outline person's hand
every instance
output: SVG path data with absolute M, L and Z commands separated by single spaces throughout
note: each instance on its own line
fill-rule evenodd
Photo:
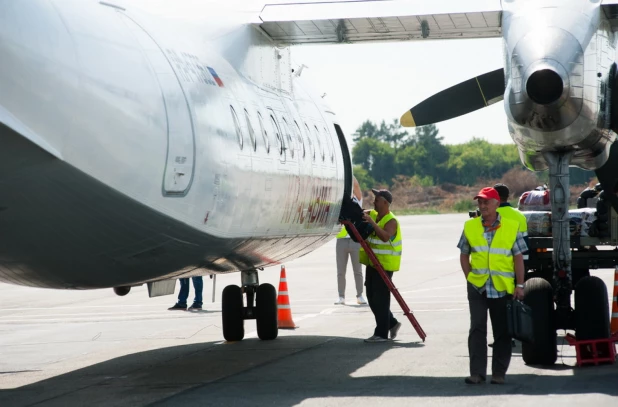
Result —
M 516 286 L 513 297 L 518 300 L 523 300 L 524 298 L 524 289 Z
M 375 223 L 373 219 L 371 217 L 368 212 L 367 212 L 363 214 L 363 220 L 366 222 L 370 222 L 368 223 L 373 224 Z

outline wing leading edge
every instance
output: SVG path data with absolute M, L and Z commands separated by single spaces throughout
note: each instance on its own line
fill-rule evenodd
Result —
M 431 39 L 484 38 L 501 36 L 501 11 L 500 0 L 450 0 L 438 2 L 425 2 L 405 0 L 363 0 L 359 1 L 339 1 L 316 3 L 266 4 L 260 15 L 261 22 L 260 27 L 276 42 L 280 44 L 325 43 L 347 43 L 377 41 L 393 41 Z

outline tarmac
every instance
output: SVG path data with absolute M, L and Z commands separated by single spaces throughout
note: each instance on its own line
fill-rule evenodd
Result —
M 257 339 L 254 321 L 245 321 L 245 338 L 242 342 L 225 343 L 221 331 L 221 291 L 227 284 L 240 284 L 239 273 L 217 276 L 214 304 L 211 300 L 213 281 L 205 276 L 203 312 L 167 311 L 178 295 L 148 298 L 146 286 L 136 287 L 125 297 L 117 297 L 111 289 L 90 291 L 57 291 L 0 284 L 0 407 L 27 406 L 353 406 L 533 406 L 618 406 L 618 365 L 575 367 L 575 350 L 563 340 L 564 332 L 559 332 L 558 359 L 554 367 L 528 366 L 522 361 L 520 344 L 514 349 L 506 385 L 466 385 L 462 379 L 469 374 L 467 342 L 469 318 L 464 277 L 460 269 L 457 245 L 466 215 L 401 216 L 403 243 L 402 271 L 396 273 L 393 280 L 428 336 L 423 344 L 393 298 L 391 308 L 403 325 L 395 342 L 367 344 L 362 341 L 373 334 L 374 320 L 368 306 L 356 305 L 352 269 L 348 264 L 346 305 L 333 305 L 337 298 L 335 252 L 335 240 L 298 260 L 285 264 L 295 330 L 280 330 L 278 339 L 269 342 Z M 259 273 L 261 283 L 279 284 L 280 268 L 275 266 Z M 614 270 L 592 271 L 607 283 L 610 297 Z M 490 326 L 488 341 L 493 341 Z

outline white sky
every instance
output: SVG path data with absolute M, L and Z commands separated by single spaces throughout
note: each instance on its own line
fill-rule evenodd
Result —
M 295 63 L 308 65 L 301 74 L 303 78 L 313 83 L 320 93 L 326 93 L 325 100 L 335 111 L 345 132 L 350 136 L 365 119 L 376 121 L 398 119 L 404 112 L 419 102 L 441 90 L 480 74 L 502 67 L 502 39 L 483 39 L 479 40 L 454 40 L 390 43 L 297 46 L 292 48 L 292 58 Z M 494 143 L 512 143 L 507 128 L 503 102 L 491 106 L 470 114 L 441 123 L 437 125 L 446 144 L 455 144 L 465 142 L 476 136 Z

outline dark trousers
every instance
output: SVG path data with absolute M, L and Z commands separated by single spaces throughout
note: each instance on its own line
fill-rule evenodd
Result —
M 470 313 L 470 328 L 468 342 L 470 361 L 470 374 L 486 377 L 487 365 L 487 310 L 491 318 L 494 339 L 492 365 L 492 374 L 502 376 L 506 374 L 510 362 L 512 350 L 511 339 L 508 333 L 506 307 L 507 302 L 513 297 L 510 295 L 495 299 L 488 299 L 485 292 L 481 294 L 472 284 L 467 283 L 467 290 Z
M 388 338 L 388 331 L 395 326 L 398 322 L 394 317 L 390 310 L 390 302 L 391 294 L 386 284 L 377 270 L 367 265 L 366 270 L 366 278 L 365 282 L 367 298 L 370 308 L 374 315 L 376 322 L 376 327 L 374 331 L 374 335 L 384 338 Z M 393 272 L 386 271 L 387 276 L 392 280 Z
M 179 278 L 180 285 L 180 289 L 178 299 L 178 304 L 186 306 L 189 294 L 190 288 L 190 283 L 189 278 Z M 197 305 L 202 306 L 203 279 L 201 275 L 197 277 L 192 277 L 193 284 L 195 291 L 194 304 Z

